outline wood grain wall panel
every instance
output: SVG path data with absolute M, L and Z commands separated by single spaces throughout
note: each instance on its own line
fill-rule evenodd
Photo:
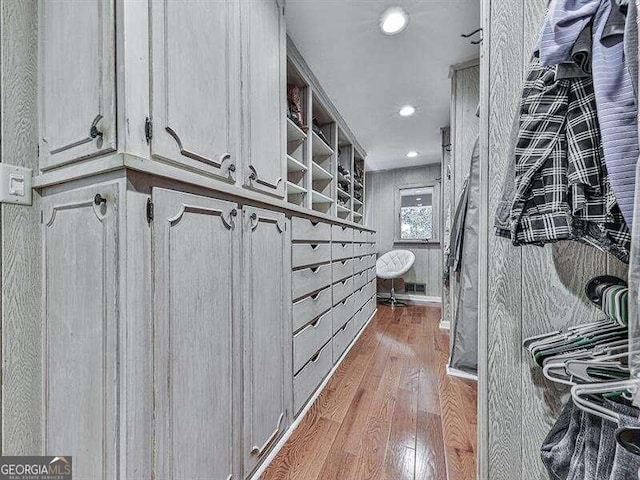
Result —
M 489 130 L 488 134 L 489 150 L 487 161 L 489 170 L 489 236 L 487 258 L 488 263 L 488 323 L 487 327 L 488 349 L 487 355 L 488 369 L 488 478 L 492 480 L 510 480 L 521 477 L 521 447 L 520 422 L 521 396 L 520 385 L 522 353 L 520 342 L 521 334 L 521 249 L 514 248 L 508 241 L 492 236 L 492 217 L 501 196 L 506 167 L 510 121 L 515 115 L 522 75 L 522 61 L 523 3 L 519 0 L 491 1 L 490 21 L 491 25 L 489 52 Z
M 408 249 L 417 256 L 413 268 L 403 277 L 406 281 L 422 283 L 426 283 L 426 295 L 440 297 L 441 291 L 441 274 L 442 268 L 441 249 L 439 244 L 417 245 L 394 244 L 395 214 L 395 197 L 397 189 L 407 185 L 421 183 L 432 185 L 441 177 L 440 164 L 382 171 L 378 172 L 367 172 L 367 211 L 368 227 L 377 230 L 377 241 L 376 245 L 378 256 L 393 249 Z M 382 290 L 389 286 L 385 283 L 378 287 Z M 401 291 L 401 284 L 396 284 L 396 290 Z
M 3 455 L 25 455 L 41 452 L 41 407 L 42 403 L 40 350 L 37 346 L 41 337 L 40 302 L 41 298 L 40 251 L 40 197 L 34 194 L 34 203 L 32 207 L 9 205 L 3 205 L 1 211 L 2 291 L 2 396 L 1 400 L 2 416 L 1 446 Z M 37 143 L 38 133 L 37 106 L 37 2 L 33 0 L 2 0 L 1 5 L 1 86 L 0 135 L 1 161 L 36 169 L 38 161 Z
M 486 404 L 481 400 L 480 437 L 489 441 L 479 455 L 480 473 L 491 480 L 521 478 L 525 480 L 540 480 L 547 477 L 540 459 L 540 445 L 556 419 L 564 390 L 546 381 L 540 371 L 523 351 L 521 344 L 524 338 L 570 325 L 594 320 L 601 316 L 589 303 L 583 292 L 586 281 L 593 276 L 607 272 L 625 275 L 626 266 L 612 257 L 591 247 L 573 242 L 564 242 L 544 247 L 513 247 L 510 242 L 493 235 L 493 215 L 500 199 L 507 161 L 509 134 L 513 117 L 516 112 L 525 73 L 546 7 L 546 0 L 523 3 L 517 0 L 500 2 L 487 0 L 482 7 L 490 9 L 485 15 L 485 53 L 490 57 L 482 63 L 489 68 L 483 75 L 483 81 L 488 82 L 488 137 L 483 137 L 487 147 L 483 154 L 483 188 L 487 188 L 489 197 L 487 239 L 480 257 L 486 262 L 487 282 L 486 300 L 481 299 L 481 306 L 485 304 L 486 318 L 481 307 L 481 337 L 486 340 L 485 364 L 480 370 L 486 372 L 485 388 Z

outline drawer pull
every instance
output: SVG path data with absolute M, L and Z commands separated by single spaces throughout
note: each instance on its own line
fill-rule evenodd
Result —
M 316 363 L 319 357 L 320 353 L 320 351 L 318 351 L 312 358 L 311 356 L 310 363 Z
M 312 250 L 316 250 L 319 246 L 318 244 L 310 244 L 310 246 Z
M 317 266 L 315 267 L 311 267 L 310 269 L 312 273 L 316 273 L 318 271 L 319 267 Z
M 284 417 L 284 413 L 285 412 L 281 413 L 277 423 L 276 430 L 271 434 L 262 447 L 254 446 L 253 447 L 250 454 L 254 455 L 261 456 L 275 439 L 279 433 L 281 424 Z
M 341 328 L 339 331 L 342 332 L 347 329 L 345 328 L 347 327 L 349 322 L 346 322 L 348 323 L 344 323 L 346 324 L 342 327 Z
M 317 299 L 319 296 L 321 292 L 318 292 L 314 294 L 309 297 L 313 300 L 317 300 Z
M 310 223 L 315 227 L 321 222 L 317 221 L 310 220 Z

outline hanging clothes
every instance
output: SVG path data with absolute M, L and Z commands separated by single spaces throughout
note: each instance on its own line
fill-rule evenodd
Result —
M 464 200 L 466 204 L 463 208 L 465 212 L 463 226 L 462 248 L 459 260 L 460 268 L 460 277 L 455 315 L 451 328 L 452 336 L 452 342 L 449 366 L 453 368 L 473 374 L 477 374 L 478 356 L 478 256 L 479 248 L 480 198 L 480 173 L 479 140 L 476 140 L 470 164 L 470 172 L 466 184 Z
M 460 267 L 460 261 L 462 253 L 464 229 L 464 220 L 466 216 L 466 211 L 468 203 L 468 192 L 469 188 L 468 179 L 466 179 L 463 185 L 462 194 L 458 203 L 450 233 L 450 239 L 448 248 L 445 254 L 444 270 L 443 275 L 443 281 L 447 287 L 450 283 L 450 275 L 452 271 L 457 277 Z
M 515 136 L 515 147 L 513 151 L 515 180 L 512 187 L 509 177 L 505 182 L 504 196 L 496 213 L 496 234 L 509 237 L 515 245 L 533 244 L 538 245 L 564 240 L 577 240 L 610 252 L 625 262 L 629 259 L 630 235 L 610 186 L 606 167 L 602 153 L 595 97 L 592 80 L 588 77 L 556 79 L 556 67 L 545 67 L 534 57 L 525 83 L 517 124 L 514 128 Z M 508 230 L 505 219 L 506 206 L 511 203 Z
M 593 21 L 592 68 L 598 115 L 602 134 L 602 141 L 610 182 L 622 213 L 630 229 L 632 225 L 635 177 L 635 167 L 639 154 L 637 124 L 637 104 L 631 76 L 625 60 L 623 36 L 626 25 L 615 0 L 552 0 L 541 33 L 538 50 L 542 66 L 553 66 L 572 60 L 571 55 L 575 42 L 588 24 Z

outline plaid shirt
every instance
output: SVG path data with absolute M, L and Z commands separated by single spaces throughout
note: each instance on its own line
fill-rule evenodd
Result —
M 628 260 L 631 237 L 610 187 L 602 150 L 592 78 L 556 79 L 554 67 L 542 67 L 538 60 L 533 59 L 523 92 L 515 153 L 515 191 L 511 208 L 510 231 L 498 228 L 498 235 L 510 237 L 515 245 L 533 244 L 540 245 L 561 240 L 578 240 L 612 253 L 622 260 Z

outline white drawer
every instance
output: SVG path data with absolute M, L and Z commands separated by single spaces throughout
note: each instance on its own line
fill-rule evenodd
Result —
M 354 237 L 354 229 L 350 227 L 339 225 L 332 225 L 332 242 L 352 242 Z
M 377 249 L 376 244 L 371 243 L 367 243 L 365 249 L 368 255 L 374 255 L 377 253 Z
M 334 335 L 332 343 L 333 349 L 333 363 L 336 363 L 345 351 L 357 333 L 358 329 L 355 323 L 355 317 L 350 320 L 340 329 Z
M 368 281 L 370 281 L 377 280 L 377 276 L 376 269 L 374 266 L 373 268 L 370 268 L 367 270 L 368 274 Z
M 367 232 L 366 238 L 366 242 L 375 244 L 376 242 L 376 232 Z
M 377 292 L 377 283 L 376 281 L 372 281 L 367 284 L 365 288 L 366 292 L 366 298 L 367 300 L 372 297 L 376 296 Z
M 363 243 L 367 242 L 369 237 L 369 232 L 364 230 L 359 229 L 355 229 L 354 232 L 354 242 Z
M 367 270 L 363 270 L 363 271 L 353 276 L 353 289 L 354 291 L 358 290 L 364 286 L 368 281 L 367 279 L 368 277 L 368 272 Z
M 361 273 L 359 272 L 369 269 L 368 265 L 369 259 L 366 257 L 357 257 L 353 259 L 354 265 L 354 273 Z
M 337 330 L 338 330 L 352 317 L 355 310 L 354 302 L 355 300 L 354 295 L 351 295 L 333 307 L 332 312 L 333 331 L 334 335 Z
M 376 303 L 377 301 L 375 297 L 371 297 L 365 306 L 364 310 L 365 314 L 365 322 L 369 319 L 376 309 Z
M 353 277 L 347 277 L 347 278 L 337 283 L 333 284 L 333 305 L 343 301 L 345 298 L 353 293 Z
M 332 290 L 330 286 L 312 295 L 304 298 L 294 303 L 293 302 L 292 315 L 293 318 L 292 323 L 294 332 L 302 327 L 331 308 Z
M 331 259 L 331 244 L 327 243 L 322 244 L 316 243 L 312 243 L 308 244 L 292 244 L 292 267 L 295 268 L 311 265 L 329 262 Z
M 354 257 L 353 256 L 353 243 L 332 243 L 331 247 L 332 249 L 332 260 L 340 260 Z
M 292 217 L 291 222 L 292 233 L 291 233 L 293 241 L 331 241 L 331 225 L 325 222 L 315 221 L 306 218 L 296 217 Z
M 293 337 L 293 346 L 294 372 L 298 372 L 326 343 L 332 336 L 332 316 L 331 311 L 329 311 L 304 328 Z
M 357 331 L 360 331 L 362 327 L 368 318 L 366 314 L 366 305 L 364 305 L 358 310 L 354 316 L 355 322 L 355 324 Z
M 343 279 L 352 275 L 354 270 L 354 259 L 343 259 L 343 260 L 332 262 L 332 280 L 334 283 L 343 280 Z
M 353 248 L 353 256 L 356 257 L 361 257 L 370 254 L 370 244 L 362 243 L 354 243 Z
M 359 309 L 365 305 L 369 297 L 367 295 L 367 288 L 364 286 L 354 292 L 353 296 L 354 298 L 354 310 L 358 310 Z
M 331 284 L 332 277 L 331 275 L 332 271 L 331 264 L 325 264 L 292 271 L 292 298 L 295 300 L 303 296 L 323 288 Z
M 366 268 L 371 268 L 376 266 L 376 256 L 375 254 L 373 255 L 369 255 L 365 257 L 365 262 Z
M 333 365 L 332 356 L 332 343 L 330 340 L 293 378 L 294 398 L 294 409 L 296 414 L 301 410 L 329 372 L 330 372 Z

